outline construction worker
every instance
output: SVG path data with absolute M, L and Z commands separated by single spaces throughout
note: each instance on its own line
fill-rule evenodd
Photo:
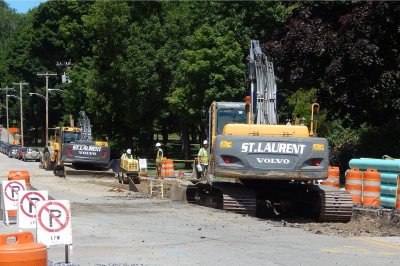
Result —
M 203 142 L 203 147 L 199 150 L 197 159 L 201 166 L 202 170 L 202 176 L 205 177 L 207 176 L 208 164 L 208 142 L 209 141 L 205 140 Z
M 131 149 L 127 149 L 126 153 L 125 153 L 121 156 L 121 160 L 126 159 L 133 159 L 133 157 L 131 153 Z
M 301 119 L 302 121 L 300 114 L 297 114 L 296 117 L 295 121 L 295 125 L 301 125 L 301 121 L 302 123 Z
M 156 143 L 157 152 L 156 161 L 156 170 L 157 178 L 160 178 L 161 176 L 162 165 L 163 155 L 163 151 L 161 147 L 161 143 Z

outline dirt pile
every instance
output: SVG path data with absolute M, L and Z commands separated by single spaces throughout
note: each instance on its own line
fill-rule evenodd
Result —
M 352 220 L 347 223 L 317 223 L 310 220 L 289 219 L 273 223 L 277 226 L 284 226 L 298 228 L 317 234 L 334 235 L 346 237 L 363 236 L 400 236 L 400 212 L 376 209 L 361 208 L 354 209 Z

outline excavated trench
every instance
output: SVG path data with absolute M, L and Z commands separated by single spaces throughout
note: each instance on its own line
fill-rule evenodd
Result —
M 345 237 L 366 236 L 400 236 L 400 211 L 379 208 L 360 206 L 355 206 L 354 209 L 351 221 L 347 223 L 323 222 L 317 222 L 310 218 L 290 218 L 286 217 L 282 218 L 270 218 L 272 217 L 254 218 L 255 219 L 259 219 L 269 221 L 275 226 L 280 227 L 286 227 L 299 228 L 305 231 L 317 234 L 332 235 Z M 170 186 L 166 185 L 165 198 L 169 198 L 171 191 Z M 124 185 L 118 184 L 118 187 L 128 190 L 128 185 Z M 159 194 L 154 196 L 159 197 Z M 142 187 L 145 187 L 142 183 Z

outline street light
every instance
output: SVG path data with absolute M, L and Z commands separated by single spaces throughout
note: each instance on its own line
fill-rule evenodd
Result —
M 16 99 L 21 100 L 21 98 L 15 95 L 7 95 L 7 97 L 15 98 Z
M 46 144 L 47 146 L 48 132 L 47 134 L 48 130 L 48 97 L 45 97 L 44 95 L 37 93 L 29 93 L 30 96 L 34 96 L 35 95 L 45 100 L 46 104 Z M 64 93 L 64 91 L 60 89 L 52 89 L 48 88 L 47 90 L 48 92 L 53 91 L 58 91 Z
M 46 97 L 38 93 L 29 93 L 30 96 L 36 95 L 37 96 L 44 99 L 45 101 L 46 99 Z
M 52 76 L 56 76 L 58 75 L 54 73 L 50 73 L 46 72 L 47 73 L 38 73 L 37 76 L 44 76 L 46 79 L 46 98 L 45 96 L 46 102 L 46 123 L 45 140 L 45 146 L 49 145 L 48 144 L 48 89 L 49 77 Z
M 60 89 L 50 89 L 49 87 L 48 91 L 55 91 L 59 92 L 64 93 L 64 90 Z

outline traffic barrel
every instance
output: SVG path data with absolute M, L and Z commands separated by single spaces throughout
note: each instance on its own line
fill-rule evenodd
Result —
M 173 160 L 165 158 L 162 163 L 162 177 L 174 177 L 174 171 Z
M 396 203 L 396 209 L 399 210 L 400 210 L 400 175 L 398 175 L 397 188 Z
M 30 187 L 31 185 L 30 180 L 30 176 L 29 171 L 25 170 L 9 170 L 8 175 L 8 179 L 9 181 L 16 180 L 25 180 L 25 183 L 27 187 Z M 9 210 L 8 212 L 8 216 L 12 218 L 15 218 L 17 215 L 17 211 L 15 210 Z
M 381 175 L 378 171 L 377 169 L 368 168 L 364 173 L 363 176 L 363 182 L 362 199 L 363 205 L 372 206 L 380 206 L 380 197 Z
M 26 187 L 27 186 L 31 186 L 30 180 L 30 176 L 29 171 L 25 170 L 10 170 L 8 174 L 8 180 L 25 180 Z
M 362 194 L 363 172 L 356 168 L 355 168 L 348 170 L 346 173 L 346 178 L 345 189 L 351 193 L 353 203 L 358 204 L 362 204 L 361 195 Z
M 337 167 L 329 166 L 328 171 L 328 178 L 321 183 L 324 185 L 326 185 L 338 188 L 340 187 L 340 172 L 339 167 Z
M 31 232 L 19 232 L 21 233 L 0 234 L 0 266 L 47 266 L 47 249 L 45 245 L 34 242 L 34 238 Z

